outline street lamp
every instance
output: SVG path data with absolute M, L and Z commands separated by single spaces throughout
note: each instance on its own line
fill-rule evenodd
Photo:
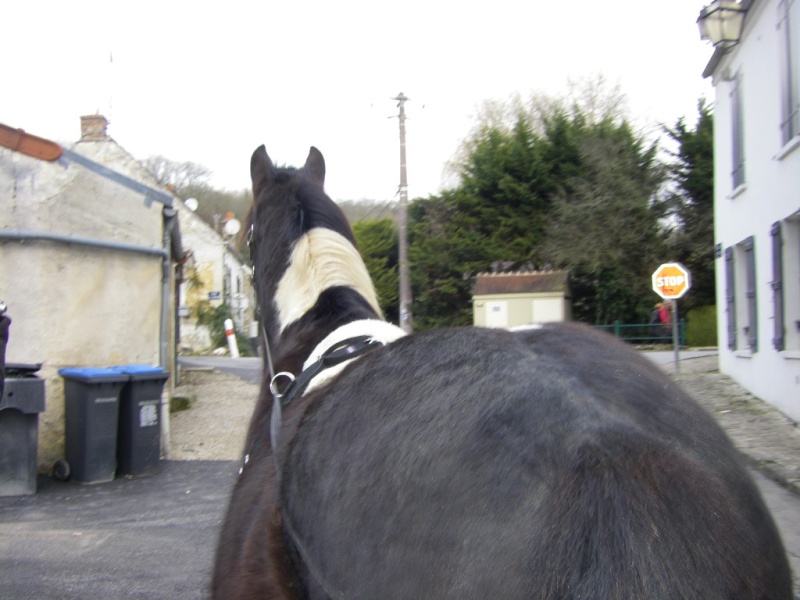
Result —
M 726 48 L 736 45 L 740 40 L 745 16 L 747 9 L 745 5 L 735 0 L 715 0 L 710 4 L 702 9 L 697 21 L 702 39 L 711 41 L 713 45 Z

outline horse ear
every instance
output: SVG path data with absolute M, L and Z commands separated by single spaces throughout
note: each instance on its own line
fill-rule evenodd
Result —
M 304 169 L 321 188 L 324 184 L 325 172 L 325 162 L 322 153 L 317 148 L 312 146 L 310 150 L 305 164 Z
M 253 188 L 254 198 L 257 199 L 261 191 L 272 182 L 274 174 L 274 167 L 267 153 L 264 145 L 260 145 L 254 152 L 251 158 L 251 176 Z

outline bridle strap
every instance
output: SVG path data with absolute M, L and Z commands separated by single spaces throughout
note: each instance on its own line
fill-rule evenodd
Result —
M 301 396 L 315 377 L 326 369 L 356 358 L 373 349 L 383 345 L 383 342 L 366 335 L 362 335 L 340 341 L 329 348 L 313 363 L 307 367 L 295 378 L 290 373 L 278 373 L 273 376 L 270 386 L 273 397 L 273 403 L 270 424 L 271 442 L 274 459 L 278 460 L 277 453 L 282 422 L 282 409 L 288 407 L 294 398 Z M 282 376 L 286 377 L 291 380 L 288 386 L 282 393 L 277 390 L 277 379 Z M 277 474 L 280 478 L 280 468 Z

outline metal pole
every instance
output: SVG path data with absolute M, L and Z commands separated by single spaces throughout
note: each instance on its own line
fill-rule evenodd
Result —
M 680 375 L 679 356 L 679 349 L 680 343 L 679 334 L 678 311 L 677 300 L 671 300 L 672 322 L 672 330 L 674 350 L 675 374 Z
M 398 217 L 399 233 L 399 299 L 400 327 L 407 333 L 411 333 L 413 329 L 412 323 L 411 302 L 412 302 L 408 259 L 407 254 L 407 181 L 406 158 L 405 127 L 405 116 L 404 103 L 409 99 L 401 92 L 394 100 L 398 100 L 399 114 L 400 152 L 400 208 Z

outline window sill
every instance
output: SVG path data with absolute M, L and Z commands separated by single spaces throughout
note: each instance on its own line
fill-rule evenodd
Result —
M 754 353 L 750 350 L 737 350 L 733 353 L 736 358 L 744 358 L 749 359 L 753 357 Z
M 776 160 L 780 161 L 793 152 L 796 148 L 800 147 L 800 135 L 793 138 L 786 143 L 781 149 L 775 157 L 775 161 Z
M 732 200 L 739 196 L 745 192 L 747 188 L 747 184 L 743 183 L 738 186 L 732 191 L 728 197 L 728 199 Z
M 778 354 L 783 358 L 789 360 L 800 360 L 800 351 L 783 351 Z

